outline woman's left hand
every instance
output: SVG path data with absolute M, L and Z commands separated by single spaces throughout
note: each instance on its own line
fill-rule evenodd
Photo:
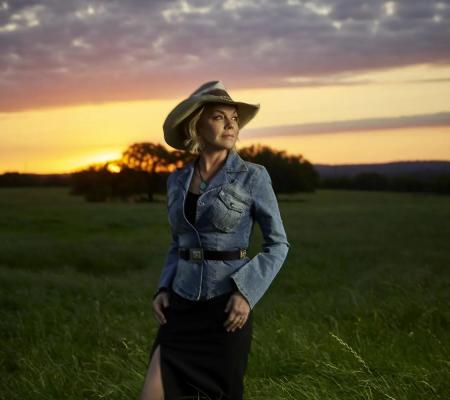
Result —
M 224 324 L 225 328 L 228 332 L 231 331 L 233 332 L 237 328 L 241 329 L 247 320 L 250 311 L 250 307 L 245 297 L 238 291 L 235 291 L 230 297 L 227 303 L 226 307 L 224 311 L 229 313 L 228 317 Z

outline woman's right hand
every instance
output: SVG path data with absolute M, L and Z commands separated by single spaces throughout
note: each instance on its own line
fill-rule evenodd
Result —
M 163 310 L 163 306 L 164 308 L 169 307 L 170 303 L 169 304 L 170 295 L 167 291 L 163 291 L 159 293 L 158 294 L 153 301 L 153 306 L 154 314 L 156 318 L 160 324 L 165 324 L 167 321 L 164 314 Z

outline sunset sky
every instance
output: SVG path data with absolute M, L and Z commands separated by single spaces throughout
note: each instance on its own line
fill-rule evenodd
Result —
M 206 81 L 221 79 L 233 99 L 261 104 L 261 111 L 240 133 L 239 146 L 260 143 L 294 154 L 300 154 L 313 163 L 341 164 L 414 160 L 450 160 L 450 1 L 403 0 L 399 1 L 355 0 L 303 1 L 292 0 L 162 1 L 139 0 L 119 1 L 0 1 L 0 173 L 8 171 L 47 173 L 69 172 L 94 162 L 116 159 L 131 143 L 148 141 L 163 143 L 162 125 L 165 117 L 173 107 Z

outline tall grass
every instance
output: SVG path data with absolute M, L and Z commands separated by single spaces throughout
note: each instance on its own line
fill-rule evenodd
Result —
M 313 194 L 280 196 L 280 204 L 291 247 L 286 263 L 268 291 L 254 309 L 254 334 L 245 383 L 245 399 L 450 399 L 450 299 L 449 295 L 450 267 L 450 203 L 440 196 L 397 193 L 330 191 L 323 190 Z M 0 191 L 0 399 L 136 399 L 142 386 L 150 349 L 158 326 L 151 309 L 151 295 L 155 288 L 169 241 L 169 233 L 164 201 L 153 204 L 90 204 L 70 195 L 63 189 L 4 189 Z M 250 253 L 255 254 L 261 244 L 261 233 L 256 229 Z

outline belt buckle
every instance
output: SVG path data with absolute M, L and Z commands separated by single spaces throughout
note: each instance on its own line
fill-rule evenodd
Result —
M 246 255 L 246 249 L 240 249 L 240 257 L 241 259 L 245 257 Z
M 203 261 L 204 257 L 203 256 L 203 248 L 189 248 L 189 260 L 192 261 Z

